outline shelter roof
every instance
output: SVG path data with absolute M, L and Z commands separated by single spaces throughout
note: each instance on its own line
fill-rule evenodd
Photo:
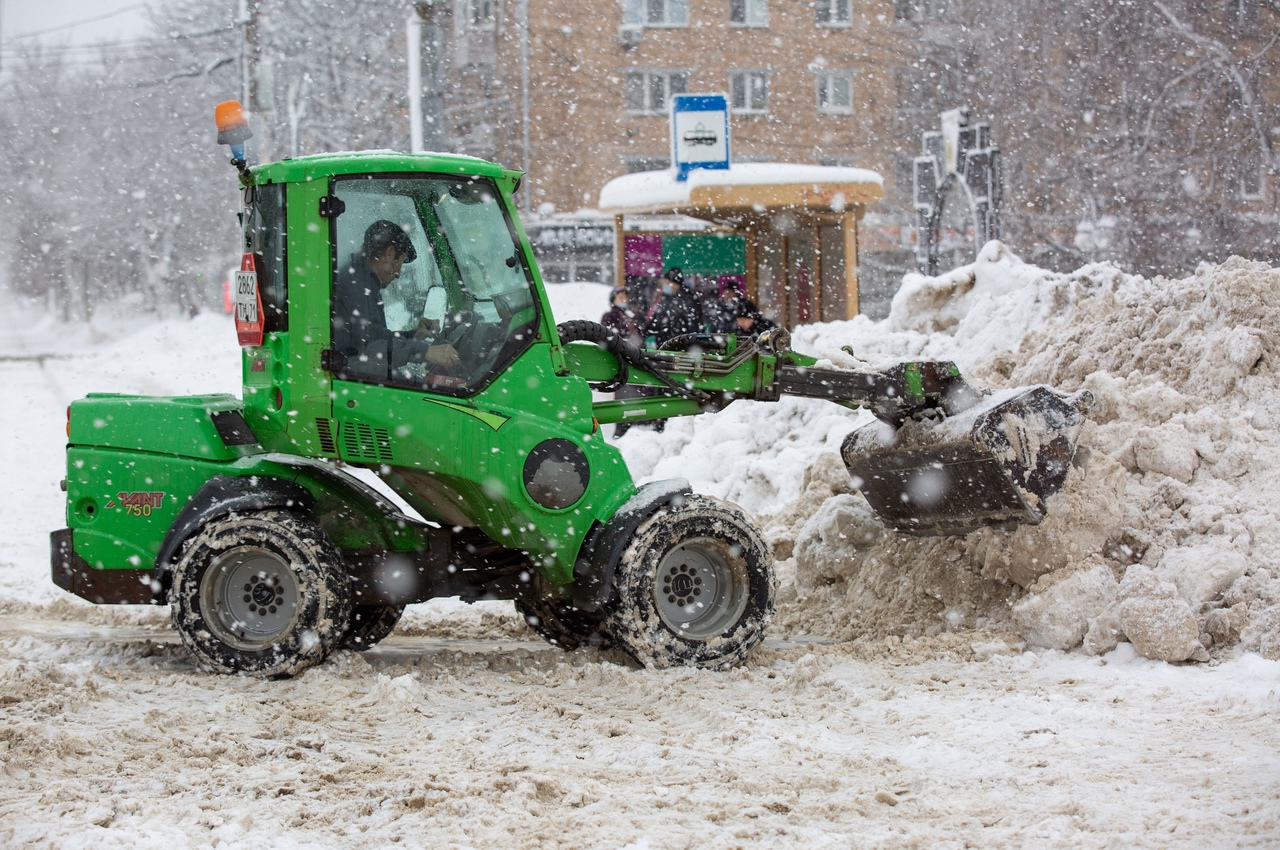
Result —
M 706 218 L 758 214 L 770 210 L 798 208 L 839 212 L 852 205 L 875 202 L 883 196 L 883 178 L 877 172 L 861 168 L 775 163 L 739 163 L 722 170 L 702 169 L 690 171 L 686 181 L 677 181 L 675 169 L 635 173 L 613 179 L 602 188 L 599 200 L 600 211 L 613 214 L 642 214 L 677 213 Z

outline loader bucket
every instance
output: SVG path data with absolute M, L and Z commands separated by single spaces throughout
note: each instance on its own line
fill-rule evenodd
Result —
M 917 535 L 959 535 L 987 526 L 1008 527 L 1019 524 L 1038 524 L 1047 513 L 1046 500 L 1060 490 L 1071 467 L 1081 426 L 1094 398 L 1085 390 L 1070 396 L 1041 385 L 1012 395 L 993 397 L 934 425 L 912 420 L 895 434 L 882 423 L 873 423 L 848 435 L 842 448 L 842 457 L 855 482 L 883 523 L 899 531 Z

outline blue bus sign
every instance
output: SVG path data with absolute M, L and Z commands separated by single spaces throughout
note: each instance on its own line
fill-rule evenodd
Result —
M 730 160 L 729 127 L 727 97 L 722 94 L 678 94 L 671 97 L 672 109 L 671 116 L 673 161 L 677 170 L 677 179 L 683 181 L 692 169 L 728 169 Z

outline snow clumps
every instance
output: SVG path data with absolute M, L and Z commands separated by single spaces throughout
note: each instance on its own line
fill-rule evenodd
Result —
M 782 596 L 778 622 L 786 629 L 836 637 L 933 634 L 975 627 L 1014 631 L 1030 645 L 1103 654 L 1126 640 L 1144 657 L 1175 662 L 1208 660 L 1240 648 L 1280 660 L 1280 509 L 1273 494 L 1280 451 L 1280 270 L 1238 258 L 1202 267 L 1185 280 L 1134 277 L 1102 263 L 1061 275 L 1025 264 L 998 243 L 990 243 L 974 264 L 937 278 L 908 276 L 885 322 L 858 320 L 801 328 L 795 346 L 840 363 L 852 360 L 839 349 L 851 343 L 859 358 L 953 358 L 972 383 L 991 390 L 1045 384 L 1069 392 L 1088 388 L 1098 401 L 1082 434 L 1075 466 L 1042 524 L 1005 531 L 984 529 L 959 538 L 914 538 L 882 530 L 861 497 L 831 486 L 803 490 L 800 499 L 776 512 L 791 524 L 786 541 L 794 552 L 795 586 Z M 805 482 L 838 480 L 828 452 L 811 461 Z

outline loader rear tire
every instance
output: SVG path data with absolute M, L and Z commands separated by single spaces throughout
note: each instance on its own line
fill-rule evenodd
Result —
M 761 640 L 774 609 L 776 588 L 771 551 L 754 524 L 737 506 L 705 496 L 688 495 L 666 506 L 636 528 L 615 570 L 615 593 L 606 614 L 605 627 L 617 643 L 645 667 L 659 668 L 683 665 L 717 669 L 740 663 Z
M 322 661 L 339 642 L 347 628 L 351 607 L 349 584 L 339 552 L 320 527 L 308 519 L 287 511 L 264 511 L 220 517 L 207 523 L 187 546 L 173 573 L 171 597 L 172 621 L 183 642 L 202 665 L 216 672 L 271 677 L 291 676 Z
M 399 621 L 405 609 L 404 605 L 353 605 L 347 628 L 339 643 L 338 648 L 362 651 L 370 649 L 391 634 Z

